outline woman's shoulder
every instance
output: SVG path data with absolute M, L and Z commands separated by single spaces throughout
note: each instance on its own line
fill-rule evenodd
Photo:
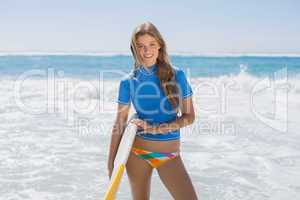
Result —
M 123 78 L 122 76 L 121 81 L 128 81 L 134 78 L 135 76 L 136 78 L 136 74 L 137 70 L 136 69 L 132 69 L 131 71 L 123 75 Z
M 138 78 L 139 69 L 132 69 L 132 70 L 123 76 L 120 81 L 122 82 L 126 82 L 128 83 L 133 80 L 137 78 Z M 177 66 L 173 65 L 171 65 L 172 69 L 174 73 L 175 79 L 180 79 L 184 77 L 185 77 L 185 73 L 183 69 Z
M 185 76 L 185 73 L 183 69 L 177 66 L 173 65 L 172 64 L 172 69 L 174 73 L 175 77 L 175 79 L 179 79 Z
M 132 69 L 131 71 L 123 75 L 120 81 L 121 84 L 130 84 L 128 83 L 136 77 L 137 70 L 136 69 Z

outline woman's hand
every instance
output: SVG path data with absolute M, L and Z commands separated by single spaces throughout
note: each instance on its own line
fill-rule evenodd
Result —
M 162 134 L 166 132 L 167 132 L 166 129 L 168 126 L 168 125 L 164 123 L 159 125 L 160 126 L 155 126 L 151 125 L 145 121 L 140 119 L 132 119 L 130 122 L 138 126 L 138 129 L 142 129 L 144 133 L 145 132 L 155 134 L 160 134 L 158 133 Z

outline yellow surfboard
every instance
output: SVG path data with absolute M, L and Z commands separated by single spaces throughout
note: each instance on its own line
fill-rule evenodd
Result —
M 126 127 L 119 145 L 116 156 L 114 162 L 114 167 L 111 178 L 109 184 L 108 189 L 107 189 L 103 200 L 115 200 L 119 185 L 121 181 L 122 176 L 125 169 L 125 166 L 129 156 L 132 146 L 136 133 L 137 128 L 136 124 L 128 123 Z M 130 119 L 129 121 L 133 118 L 137 117 L 134 114 Z

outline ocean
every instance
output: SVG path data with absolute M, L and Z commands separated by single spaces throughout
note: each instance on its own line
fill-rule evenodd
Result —
M 102 199 L 108 183 L 108 179 L 106 166 L 111 129 L 116 115 L 116 102 L 119 80 L 134 68 L 132 57 L 127 55 L 0 55 L 0 64 L 0 200 L 7 200 L 58 200 L 62 199 L 83 200 Z M 172 55 L 172 64 L 184 70 L 193 90 L 193 100 L 197 118 L 193 124 L 181 129 L 181 155 L 199 197 L 204 200 L 266 200 L 298 199 L 300 192 L 300 56 L 228 56 Z M 160 180 L 158 174 L 154 171 L 151 188 L 151 199 L 167 200 L 172 198 Z M 125 173 L 118 195 L 118 199 L 126 200 L 131 198 L 128 180 Z M 130 112 L 134 113 L 133 106 Z

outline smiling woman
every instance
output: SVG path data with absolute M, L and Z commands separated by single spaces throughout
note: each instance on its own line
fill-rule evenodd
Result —
M 126 170 L 129 178 L 133 199 L 149 199 L 150 195 L 151 175 L 154 168 L 157 169 L 159 175 L 162 181 L 174 199 L 187 199 L 192 200 L 197 199 L 197 196 L 189 176 L 182 161 L 180 153 L 180 128 L 189 125 L 193 122 L 195 117 L 192 99 L 192 89 L 186 78 L 185 73 L 180 69 L 171 65 L 166 49 L 166 45 L 160 33 L 152 23 L 146 22 L 137 27 L 133 33 L 131 43 L 131 50 L 133 54 L 135 65 L 134 69 L 127 78 L 120 81 L 118 99 L 118 110 L 112 134 L 108 163 L 109 177 L 113 169 L 116 152 L 124 131 L 124 125 L 126 124 L 131 103 L 134 105 L 138 118 L 129 121 L 138 126 L 137 135 L 133 143 L 133 147 L 128 159 L 126 166 Z
M 154 38 L 147 34 L 146 34 L 137 38 L 137 40 L 136 44 L 138 51 L 138 56 L 140 56 L 142 61 L 146 67 L 147 67 L 156 63 L 156 59 L 158 56 L 158 54 L 160 46 L 159 44 Z

